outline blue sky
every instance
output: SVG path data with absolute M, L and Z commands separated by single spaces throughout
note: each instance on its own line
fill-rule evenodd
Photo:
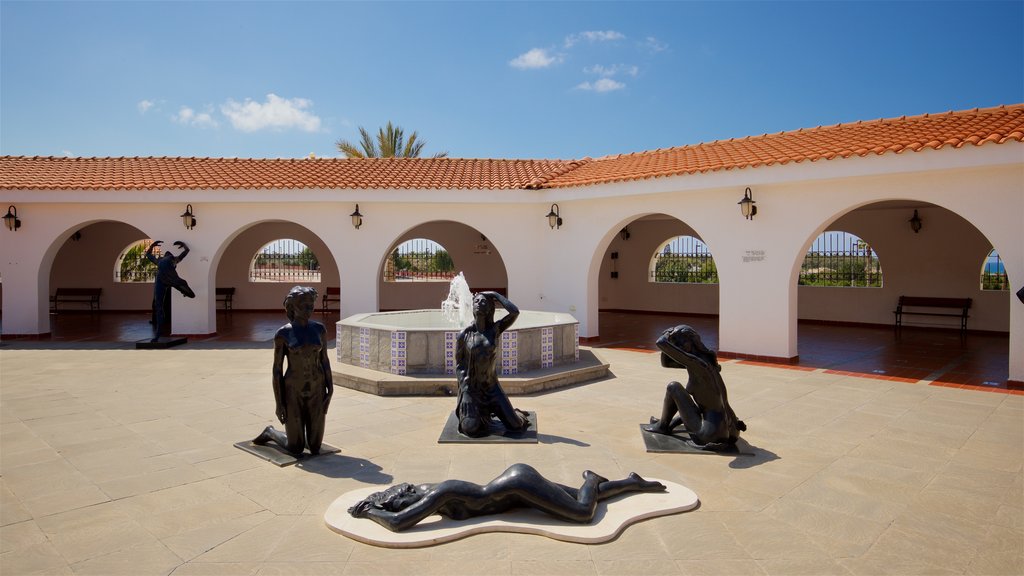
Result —
M 574 158 L 602 156 L 851 121 L 1024 102 L 1024 2 L 654 2 L 477 2 L 109 2 L 2 2 L 0 6 L 0 153 L 7 155 L 278 157 L 337 156 L 337 139 L 357 140 L 359 125 L 373 130 L 390 120 L 426 139 L 426 155 L 443 150 L 456 157 L 529 158 Z

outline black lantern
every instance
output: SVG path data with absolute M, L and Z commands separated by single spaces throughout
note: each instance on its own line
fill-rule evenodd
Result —
M 362 214 L 359 212 L 359 208 L 357 203 L 354 213 L 350 214 L 353 227 L 358 230 L 361 226 L 363 222 L 362 218 Z
M 915 209 L 912 217 L 909 222 L 914 233 L 918 233 L 922 227 L 922 221 L 918 214 L 918 211 Z
M 21 226 L 21 222 L 17 215 L 17 211 L 15 206 L 9 206 L 7 214 L 3 217 L 5 224 L 9 230 L 16 232 Z
M 189 230 L 193 229 L 196 225 L 197 221 L 193 213 L 191 204 L 188 204 L 185 212 L 181 216 L 185 228 Z
M 563 224 L 563 220 L 559 214 L 559 208 L 557 204 L 552 204 L 551 209 L 546 216 L 548 220 L 549 225 L 552 229 L 559 228 Z
M 757 202 L 752 199 L 751 190 L 748 186 L 745 190 L 744 197 L 737 203 L 740 205 L 742 216 L 750 221 L 757 213 L 757 207 L 753 205 Z

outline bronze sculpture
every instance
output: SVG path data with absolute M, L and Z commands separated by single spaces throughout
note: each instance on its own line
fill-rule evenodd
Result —
M 319 454 L 324 434 L 326 416 L 333 392 L 333 379 L 327 351 L 328 337 L 326 329 L 321 323 L 309 319 L 316 307 L 317 292 L 314 288 L 296 286 L 287 295 L 284 304 L 290 322 L 279 329 L 274 338 L 274 357 L 272 376 L 277 418 L 285 427 L 284 434 L 269 425 L 252 443 L 259 445 L 274 442 L 292 454 L 300 455 L 306 447 L 313 456 Z M 283 367 L 287 359 L 287 371 Z
M 169 321 L 168 315 L 170 294 L 171 288 L 177 289 L 186 298 L 195 298 L 195 294 L 186 281 L 179 276 L 176 269 L 178 263 L 185 259 L 190 250 L 184 242 L 176 241 L 172 245 L 183 249 L 178 256 L 166 251 L 158 258 L 153 253 L 154 248 L 162 245 L 162 241 L 156 240 L 148 247 L 144 256 L 157 267 L 154 285 L 154 294 L 152 306 L 153 312 L 153 337 L 152 342 L 157 342 L 162 335 L 165 323 Z
M 531 424 L 525 412 L 513 408 L 497 377 L 497 368 L 500 357 L 500 337 L 519 317 L 519 309 L 505 297 L 496 292 L 486 291 L 473 296 L 474 323 L 466 327 L 458 336 L 456 346 L 456 375 L 458 386 L 456 414 L 459 423 L 458 431 L 467 436 L 479 437 L 488 436 L 490 421 L 496 416 L 508 431 L 520 431 L 528 428 Z M 497 321 L 493 320 L 496 302 L 506 309 L 508 315 Z
M 666 330 L 656 342 L 661 352 L 661 362 L 664 367 L 686 369 L 689 377 L 685 387 L 678 382 L 670 382 L 667 387 L 660 419 L 651 417 L 650 424 L 643 427 L 646 431 L 663 434 L 671 434 L 681 423 L 690 437 L 689 443 L 701 449 L 715 451 L 730 448 L 736 444 L 740 432 L 746 430 L 746 424 L 737 418 L 728 401 L 727 392 L 721 376 L 716 354 L 705 346 L 694 329 L 683 324 Z
M 511 466 L 499 476 L 483 486 L 462 480 L 448 480 L 435 484 L 415 485 L 404 483 L 373 494 L 348 509 L 349 514 L 358 518 L 368 518 L 392 531 L 406 530 L 431 515 L 438 514 L 455 520 L 500 513 L 519 508 L 532 508 L 568 522 L 589 523 L 594 517 L 598 501 L 631 492 L 661 492 L 667 488 L 659 482 L 645 480 L 633 472 L 623 480 L 610 481 L 588 470 L 583 473 L 584 482 L 578 489 L 552 482 L 528 464 L 517 463 Z

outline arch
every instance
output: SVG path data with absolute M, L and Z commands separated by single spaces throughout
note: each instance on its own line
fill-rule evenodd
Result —
M 149 259 L 145 258 L 145 253 L 152 243 L 153 239 L 145 238 L 130 243 L 121 250 L 113 268 L 114 281 L 120 283 L 153 283 L 156 275 L 156 267 Z M 153 254 L 158 257 L 163 253 L 159 246 L 153 249 Z
M 432 240 L 425 238 L 412 238 L 404 241 L 395 247 L 385 262 L 382 280 L 386 282 L 400 282 L 404 281 L 419 282 L 449 282 L 459 271 L 449 251 L 442 245 Z
M 293 284 L 319 284 L 321 280 L 320 264 L 315 252 L 304 243 L 293 238 L 276 238 L 263 245 L 250 259 L 248 282 L 288 283 Z
M 267 218 L 245 223 L 226 236 L 214 252 L 210 260 L 208 284 L 212 296 L 213 288 L 232 287 L 236 289 L 233 299 L 233 310 L 281 310 L 281 303 L 289 288 L 296 283 L 315 287 L 319 294 L 324 294 L 327 287 L 341 287 L 339 266 L 329 245 L 316 233 L 299 223 L 287 220 Z M 302 278 L 282 278 L 282 282 L 250 282 L 251 265 L 255 254 L 263 247 L 281 239 L 292 239 L 306 247 L 315 255 L 320 274 L 319 279 L 309 276 Z M 211 297 L 209 301 L 209 313 L 213 315 L 215 300 Z
M 699 238 L 689 235 L 678 235 L 665 241 L 655 250 L 650 259 L 648 279 L 649 282 L 708 284 L 718 284 L 717 268 L 712 255 L 706 244 Z
M 829 229 L 823 232 L 812 242 L 801 266 L 798 283 L 802 286 L 836 287 L 840 288 L 855 287 L 882 288 L 883 276 L 880 257 L 870 244 L 855 234 L 842 230 Z
M 39 313 L 46 316 L 46 321 L 40 324 L 52 332 L 54 319 L 49 315 L 49 297 L 58 288 L 67 287 L 101 288 L 100 300 L 101 311 L 128 311 L 146 313 L 133 320 L 127 317 L 121 320 L 126 332 L 139 331 L 145 333 L 148 326 L 148 316 L 152 302 L 152 283 L 116 282 L 111 268 L 112 263 L 116 263 L 125 247 L 150 236 L 133 224 L 121 220 L 103 219 L 91 219 L 64 228 L 56 235 L 44 252 L 40 261 L 38 281 L 39 293 Z M 90 316 L 92 322 L 101 322 L 100 316 Z
M 388 310 L 438 308 L 448 293 L 448 281 L 447 272 L 436 275 L 433 281 L 387 281 L 388 276 L 397 276 L 388 269 L 394 265 L 393 256 L 401 245 L 415 241 L 424 241 L 418 248 L 431 253 L 431 257 L 438 254 L 438 250 L 426 250 L 434 246 L 444 250 L 451 262 L 451 277 L 462 271 L 473 292 L 492 290 L 507 294 L 508 288 L 508 276 L 506 267 L 499 251 L 492 241 L 474 227 L 454 220 L 432 220 L 411 226 L 397 236 L 380 258 L 377 271 L 378 307 L 381 311 Z M 429 268 L 430 258 L 425 258 L 424 265 Z M 428 273 L 423 280 L 430 280 Z
M 696 318 L 704 317 L 698 330 L 709 337 L 714 345 L 717 341 L 717 321 L 719 301 L 719 287 L 716 269 L 715 282 L 659 282 L 650 276 L 656 266 L 654 255 L 662 251 L 679 237 L 691 237 L 711 253 L 710 246 L 705 242 L 696 228 L 671 213 L 649 212 L 634 215 L 614 223 L 597 243 L 592 258 L 588 284 L 588 300 L 595 303 L 592 316 L 588 313 L 588 321 L 598 328 L 591 331 L 591 335 L 598 335 L 603 343 L 613 336 L 600 325 L 602 314 L 606 322 L 628 321 L 625 316 L 643 314 L 646 322 L 662 322 L 666 327 L 680 323 L 680 314 Z M 629 347 L 649 347 L 655 345 L 652 338 L 650 342 L 628 343 Z
M 797 320 L 837 322 L 868 325 L 891 326 L 893 309 L 899 296 L 966 297 L 974 299 L 969 328 L 1001 332 L 1009 332 L 1009 300 L 1006 294 L 983 294 L 979 286 L 977 253 L 988 253 L 992 246 L 988 238 L 967 218 L 941 205 L 912 199 L 887 199 L 857 203 L 835 212 L 805 240 L 799 255 L 794 255 L 790 272 L 790 285 L 795 294 Z M 883 254 L 886 262 L 884 283 L 876 289 L 856 291 L 821 290 L 814 286 L 798 285 L 806 254 L 825 231 L 846 231 L 860 238 L 869 238 L 873 254 Z M 923 226 L 916 232 L 909 221 L 917 211 Z
M 982 290 L 991 291 L 1005 291 L 1009 290 L 1009 284 L 1005 266 L 997 251 L 993 248 L 988 253 L 982 263 L 980 277 L 980 285 Z

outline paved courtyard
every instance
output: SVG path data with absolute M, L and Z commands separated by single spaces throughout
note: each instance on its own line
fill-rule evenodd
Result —
M 5 342 L 0 349 L 0 568 L 3 574 L 173 574 L 178 575 L 387 574 L 1024 574 L 1024 396 L 1018 392 L 970 390 L 732 361 L 723 362 L 723 373 L 735 411 L 749 426 L 744 435 L 756 457 L 646 453 L 637 425 L 659 411 L 665 384 L 686 374 L 660 367 L 656 354 L 612 349 L 593 351 L 611 363 L 612 377 L 589 385 L 512 400 L 517 407 L 539 413 L 539 444 L 488 446 L 436 444 L 454 398 L 381 398 L 338 388 L 328 416 L 327 441 L 342 452 L 282 469 L 232 447 L 273 421 L 270 344 L 204 342 L 166 351 L 134 351 L 125 343 L 46 344 Z M 576 485 L 584 468 L 615 478 L 632 471 L 685 484 L 701 497 L 698 510 L 636 523 L 610 543 L 587 546 L 526 535 L 487 534 L 440 546 L 411 550 L 389 550 L 356 543 L 326 528 L 324 510 L 338 495 L 361 486 L 458 478 L 484 483 L 515 462 L 527 462 L 555 481 Z

